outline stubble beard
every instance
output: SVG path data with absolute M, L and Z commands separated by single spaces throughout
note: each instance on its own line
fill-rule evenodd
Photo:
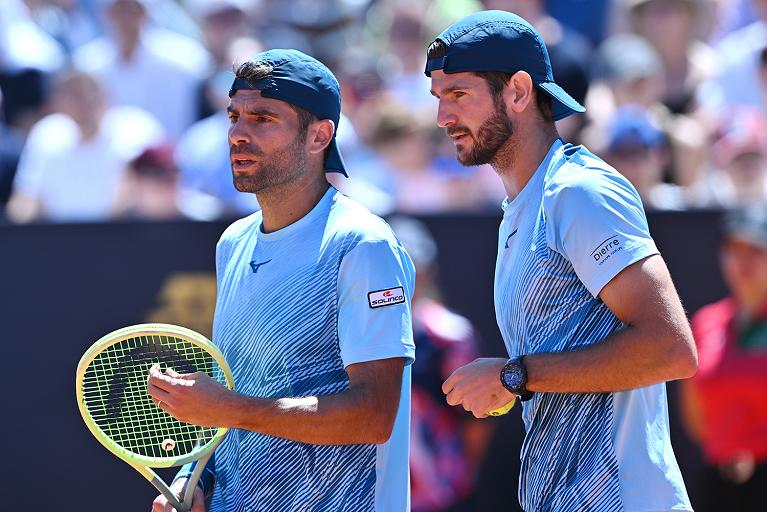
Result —
M 236 189 L 241 192 L 258 194 L 276 186 L 288 183 L 303 175 L 306 169 L 306 156 L 302 147 L 306 139 L 306 134 L 299 134 L 289 145 L 271 154 L 267 160 L 263 160 L 257 169 L 251 174 L 233 174 L 233 182 Z M 256 153 L 260 158 L 264 154 Z
M 458 161 L 465 166 L 475 166 L 487 164 L 491 164 L 494 168 L 498 168 L 500 160 L 506 160 L 513 158 L 511 138 L 514 132 L 512 120 L 506 114 L 505 104 L 502 100 L 495 103 L 495 112 L 480 125 L 476 135 L 469 133 L 474 142 L 472 149 L 466 154 L 457 154 Z

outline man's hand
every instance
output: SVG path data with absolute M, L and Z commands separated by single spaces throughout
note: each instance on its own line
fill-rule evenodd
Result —
M 198 486 L 195 486 L 194 495 L 192 503 L 191 512 L 206 512 L 205 501 L 202 489 Z M 152 504 L 152 512 L 174 512 L 175 510 L 168 502 L 168 501 L 164 495 L 161 494 L 156 497 Z M 187 482 L 187 478 L 179 478 L 170 487 L 171 490 L 178 498 Z
M 227 426 L 224 414 L 228 409 L 228 405 L 238 397 L 234 392 L 215 381 L 204 372 L 197 372 L 189 374 L 180 374 L 169 368 L 163 373 L 159 370 L 159 365 L 155 364 L 150 369 L 149 373 L 147 391 L 162 410 L 179 420 L 196 425 L 211 427 Z
M 516 398 L 514 394 L 508 391 L 500 382 L 500 373 L 507 360 L 502 358 L 479 358 L 469 364 L 457 369 L 443 384 L 442 389 L 446 394 L 447 403 L 451 405 L 462 405 L 465 410 L 470 411 L 476 418 L 484 418 L 488 416 L 489 412 L 504 406 Z

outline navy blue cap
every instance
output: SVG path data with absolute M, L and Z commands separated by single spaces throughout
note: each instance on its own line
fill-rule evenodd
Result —
M 607 149 L 613 153 L 627 148 L 645 149 L 662 147 L 665 143 L 665 136 L 662 130 L 653 120 L 644 108 L 634 105 L 624 105 L 615 112 L 609 124 Z
M 546 47 L 541 36 L 526 20 L 512 13 L 496 10 L 490 10 L 471 14 L 456 22 L 442 32 L 436 39 L 444 42 L 447 47 L 445 56 L 427 59 L 425 74 L 430 77 L 432 71 L 442 69 L 445 73 L 497 71 L 511 73 L 526 71 L 532 78 L 533 83 L 552 98 L 552 116 L 554 121 L 562 119 L 572 114 L 585 112 L 585 108 L 554 82 L 552 68 Z
M 274 49 L 254 55 L 250 60 L 269 64 L 273 69 L 268 77 L 254 81 L 236 77 L 229 91 L 229 97 L 233 96 L 237 90 L 260 90 L 263 97 L 281 100 L 301 108 L 311 113 L 321 120 L 328 119 L 332 120 L 335 126 L 335 131 L 327 152 L 325 162 L 325 170 L 333 172 L 338 172 L 348 177 L 337 143 L 336 137 L 341 111 L 341 100 L 339 84 L 332 72 L 321 62 L 299 51 L 290 49 Z

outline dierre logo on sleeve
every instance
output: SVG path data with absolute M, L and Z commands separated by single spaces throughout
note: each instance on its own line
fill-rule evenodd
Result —
M 391 305 L 403 303 L 405 302 L 405 297 L 403 287 L 397 287 L 388 289 L 371 292 L 368 293 L 369 304 L 371 308 L 376 308 Z
M 618 235 L 615 235 L 602 242 L 591 254 L 595 262 L 596 262 L 600 265 L 610 258 L 611 255 L 621 250 L 622 248 L 618 239 Z

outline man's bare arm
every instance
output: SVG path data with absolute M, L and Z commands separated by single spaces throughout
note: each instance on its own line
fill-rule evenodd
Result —
M 664 261 L 658 254 L 630 265 L 609 282 L 600 293 L 600 298 L 626 326 L 599 343 L 567 352 L 533 354 L 524 358 L 529 377 L 527 388 L 532 391 L 561 392 L 611 392 L 627 390 L 692 376 L 697 369 L 697 353 L 688 322 Z
M 163 410 L 180 420 L 200 425 L 238 428 L 312 444 L 342 444 L 385 443 L 391 435 L 399 404 L 404 364 L 403 358 L 392 358 L 349 365 L 346 369 L 350 382 L 349 388 L 337 394 L 299 398 L 266 399 L 247 396 L 228 390 L 201 373 L 182 375 L 170 371 L 163 374 L 155 367 L 150 372 L 148 391 L 160 403 Z

